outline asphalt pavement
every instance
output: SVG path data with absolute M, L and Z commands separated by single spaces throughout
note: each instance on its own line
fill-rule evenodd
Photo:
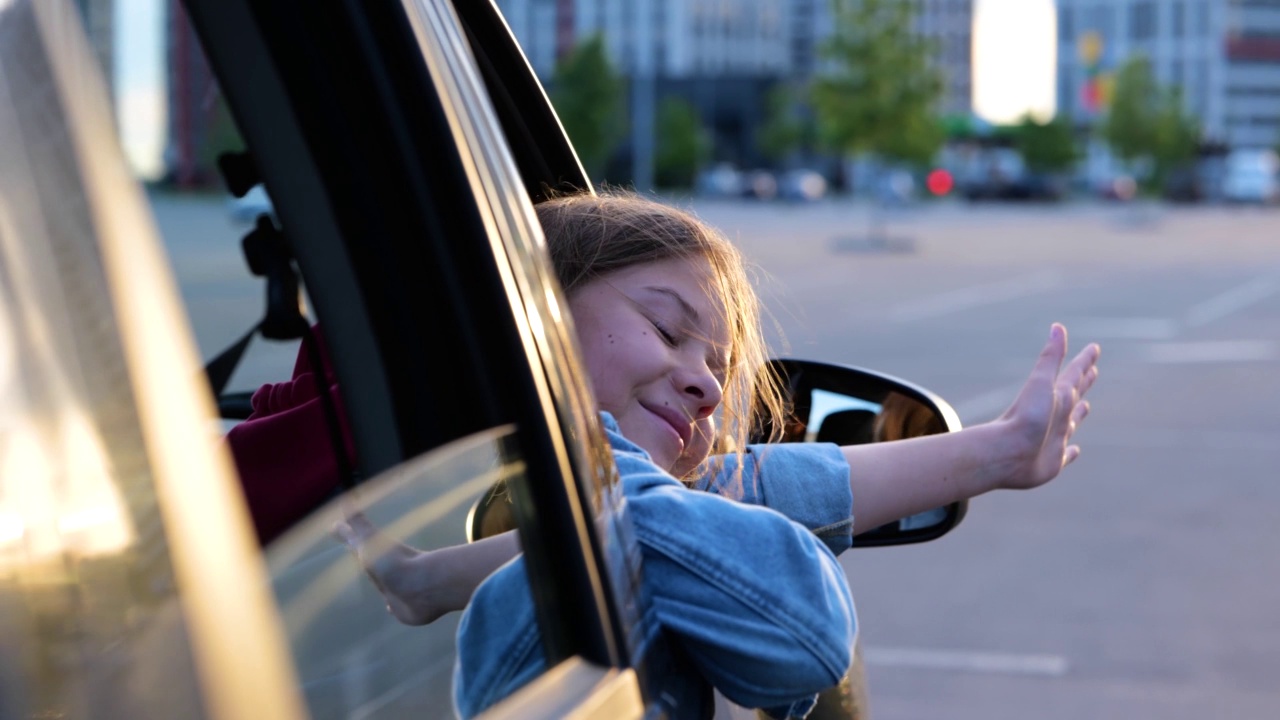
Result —
M 757 265 L 781 354 L 872 367 L 922 384 L 950 401 L 967 425 L 988 420 L 1003 411 L 1025 378 L 1054 320 L 1066 323 L 1074 349 L 1094 340 L 1102 345 L 1101 377 L 1091 395 L 1094 410 L 1077 436 L 1084 455 L 1051 485 L 1031 492 L 998 492 L 974 500 L 964 524 L 944 539 L 919 546 L 849 551 L 842 559 L 858 604 L 876 720 L 1078 718 L 1272 718 L 1280 712 L 1280 395 L 1280 210 L 1084 204 L 1057 206 L 967 206 L 943 202 L 884 214 L 876 234 L 865 207 L 833 201 L 810 205 L 697 202 L 692 208 L 731 235 Z M 160 198 L 155 210 L 166 239 L 205 357 L 237 338 L 261 310 L 261 286 L 244 272 L 237 245 L 242 231 L 214 199 Z M 247 388 L 289 375 L 293 348 L 262 345 L 254 349 L 232 385 Z
M 702 203 L 694 208 L 728 232 L 769 274 L 770 305 L 794 356 L 867 366 L 918 382 L 950 400 L 968 425 L 1002 413 L 1024 380 L 1054 320 L 1066 323 L 1073 348 L 1095 341 L 1103 346 L 1100 379 L 1090 395 L 1094 409 L 1077 436 L 1084 454 L 1051 485 L 1031 492 L 997 492 L 973 500 L 966 521 L 948 537 L 916 547 L 852 550 L 841 558 L 859 607 L 875 719 L 1014 718 L 1272 718 L 1280 712 L 1280 425 L 1280 213 L 1258 209 L 1143 206 L 927 206 L 890 215 L 883 230 L 895 243 L 865 243 L 870 228 L 865 214 L 845 204 L 799 207 Z

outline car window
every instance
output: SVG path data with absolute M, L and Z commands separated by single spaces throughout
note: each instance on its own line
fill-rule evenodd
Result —
M 242 238 L 251 231 L 258 213 L 238 211 L 240 203 L 224 188 L 221 179 L 211 178 L 203 186 L 185 187 L 175 182 L 157 184 L 147 193 L 189 317 L 202 361 L 209 362 L 263 319 L 265 280 L 250 273 L 242 248 Z M 299 340 L 273 341 L 254 338 L 225 389 L 229 392 L 249 392 L 268 382 L 289 379 L 299 347 Z M 219 152 L 239 151 L 241 146 L 211 142 L 210 149 Z M 265 190 L 258 186 L 254 194 L 265 198 Z
M 260 539 L 301 696 L 312 718 L 386 717 L 455 718 L 452 689 L 460 612 L 451 612 L 425 626 L 411 627 L 398 621 L 352 551 L 334 535 L 335 524 L 359 512 L 387 539 L 424 551 L 465 544 L 473 514 L 486 511 L 488 534 L 514 529 L 511 486 L 524 479 L 514 426 L 503 426 L 454 441 L 408 459 L 368 479 L 359 475 L 359 447 L 337 447 L 323 423 L 351 426 L 341 403 L 321 408 L 309 372 L 315 368 L 301 340 L 269 340 L 255 334 L 223 390 L 222 419 Z M 231 194 L 213 159 L 246 149 L 195 34 L 186 29 L 187 61 L 173 71 L 190 73 L 204 91 L 196 106 L 220 124 L 218 132 L 198 122 L 177 131 L 200 133 L 198 155 L 205 163 L 194 172 L 171 172 L 152 186 L 149 196 L 204 363 L 208 363 L 235 344 L 264 317 L 266 280 L 251 273 L 241 243 L 261 223 L 282 227 L 266 189 L 260 183 L 239 199 Z M 353 341 L 329 335 L 304 298 L 303 309 L 326 348 L 323 360 L 338 398 L 340 382 L 328 362 L 328 347 Z M 249 395 L 266 385 L 248 422 L 228 398 Z M 352 469 L 348 477 L 339 477 L 342 466 Z M 338 492 L 344 481 L 355 489 Z M 264 521 L 271 534 L 261 535 Z
M 454 718 L 451 688 L 459 613 L 452 613 L 423 627 L 407 627 L 392 617 L 385 600 L 345 547 L 334 540 L 333 527 L 353 512 L 362 512 L 388 543 L 404 543 L 418 549 L 429 550 L 466 543 L 467 521 L 483 497 L 523 478 L 524 466 L 515 453 L 514 427 L 505 427 L 460 440 L 404 463 L 373 478 L 314 513 L 271 544 L 267 552 L 268 565 L 307 706 L 313 718 L 384 717 Z M 499 492 L 499 503 L 513 502 L 509 493 Z

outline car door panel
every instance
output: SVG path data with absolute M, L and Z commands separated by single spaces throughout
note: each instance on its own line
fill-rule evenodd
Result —
M 301 145 L 322 182 L 301 193 L 269 140 L 280 130 L 252 104 L 256 92 L 227 93 L 271 194 L 284 231 L 293 245 L 334 355 L 345 404 L 371 424 L 356 431 L 363 472 L 373 475 L 441 444 L 501 424 L 516 423 L 516 441 L 530 479 L 513 487 L 526 561 L 550 662 L 578 656 L 605 667 L 628 664 L 600 541 L 589 525 L 607 513 L 600 489 L 612 480 L 607 451 L 575 360 L 571 337 L 528 203 L 451 7 L 443 2 L 296 5 L 285 3 L 188 1 L 224 86 L 254 86 L 256 69 L 236 64 L 228 17 L 239 11 L 262 37 L 263 57 L 279 75 Z M 332 215 L 335 246 L 325 258 L 292 228 L 292 220 L 318 206 Z M 393 392 L 389 416 L 347 385 L 349 374 L 376 373 Z M 364 459 L 362 434 L 397 433 L 400 455 L 375 462 Z M 343 346 L 363 339 L 346 331 L 353 325 L 368 327 L 375 364 L 360 367 Z M 310 279 L 317 273 L 347 273 L 359 302 L 338 301 L 347 292 Z

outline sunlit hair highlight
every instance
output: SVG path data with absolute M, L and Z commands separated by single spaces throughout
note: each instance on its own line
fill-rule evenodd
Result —
M 766 347 L 761 327 L 761 307 L 740 252 L 719 232 L 688 212 L 630 193 L 610 191 L 598 195 L 578 194 L 555 197 L 536 206 L 557 275 L 569 296 L 588 282 L 636 265 L 671 260 L 701 258 L 711 267 L 709 294 L 722 305 L 730 342 L 717 435 L 711 450 L 712 457 L 741 453 L 755 428 L 782 428 L 783 401 L 777 376 L 765 372 Z

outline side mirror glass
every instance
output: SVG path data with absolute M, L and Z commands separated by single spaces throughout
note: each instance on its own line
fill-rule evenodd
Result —
M 870 370 L 803 360 L 774 360 L 770 362 L 770 370 L 780 378 L 788 402 L 789 416 L 781 433 L 774 433 L 771 427 L 760 428 L 756 439 L 764 440 L 779 434 L 782 442 L 829 442 L 844 446 L 875 442 L 885 442 L 960 430 L 961 422 L 949 404 L 929 391 L 902 380 Z M 959 524 L 968 509 L 966 500 L 857 533 L 854 538 L 853 548 L 926 542 L 942 536 Z

